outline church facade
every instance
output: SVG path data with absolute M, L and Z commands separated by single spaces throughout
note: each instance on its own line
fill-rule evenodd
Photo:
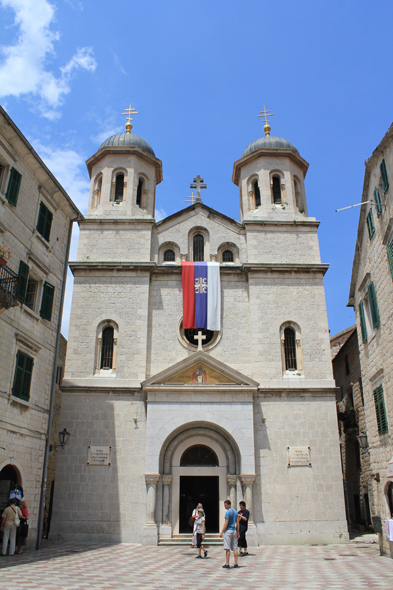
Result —
M 218 533 L 224 514 L 223 502 L 228 496 L 235 508 L 244 499 L 250 512 L 249 544 L 326 543 L 347 541 L 335 398 L 323 280 L 328 265 L 321 263 L 317 231 L 319 222 L 308 215 L 304 181 L 308 165 L 291 142 L 270 135 L 270 127 L 265 125 L 266 136 L 250 144 L 233 167 L 233 182 L 239 187 L 240 223 L 203 204 L 200 191 L 202 179 L 196 177 L 197 199 L 192 205 L 156 223 L 155 218 L 156 187 L 162 180 L 162 164 L 147 141 L 131 133 L 130 123 L 126 133 L 111 136 L 87 162 L 91 183 L 88 212 L 81 223 L 77 261 L 70 265 L 75 277 L 60 426 L 71 432 L 70 442 L 58 454 L 51 536 L 68 540 L 141 542 L 148 545 L 190 531 L 188 519 L 198 500 L 205 506 L 208 533 Z M 219 331 L 183 329 L 182 264 L 186 261 L 219 262 L 221 322 Z

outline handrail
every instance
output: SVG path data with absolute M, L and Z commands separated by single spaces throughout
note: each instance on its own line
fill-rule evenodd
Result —
M 4 308 L 7 309 L 18 305 L 17 295 L 18 289 L 19 276 L 17 273 L 6 266 L 0 266 L 0 309 Z

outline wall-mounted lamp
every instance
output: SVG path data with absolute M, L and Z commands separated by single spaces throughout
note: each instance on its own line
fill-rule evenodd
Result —
M 50 445 L 49 451 L 55 450 L 59 447 L 63 448 L 67 443 L 69 439 L 70 435 L 70 434 L 65 427 L 63 430 L 58 433 L 58 436 L 59 442 L 52 445 Z
M 356 436 L 358 441 L 360 449 L 364 452 L 366 452 L 368 449 L 368 440 L 367 435 L 363 432 Z

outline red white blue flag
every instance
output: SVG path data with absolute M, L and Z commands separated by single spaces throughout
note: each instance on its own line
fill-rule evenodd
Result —
M 215 331 L 220 331 L 221 305 L 220 278 L 220 272 L 219 263 L 213 262 L 182 262 L 183 309 L 183 329 L 205 329 Z

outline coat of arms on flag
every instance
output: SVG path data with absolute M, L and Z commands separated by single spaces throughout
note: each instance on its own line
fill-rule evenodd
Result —
M 220 270 L 219 263 L 215 262 L 182 262 L 183 311 L 183 329 L 205 329 L 213 331 L 220 331 L 221 306 L 220 277 Z

